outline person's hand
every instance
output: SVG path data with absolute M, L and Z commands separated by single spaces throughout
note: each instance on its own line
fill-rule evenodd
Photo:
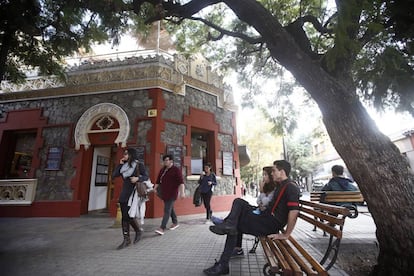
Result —
M 130 177 L 130 182 L 134 184 L 135 183 L 139 180 L 139 177 L 138 177 L 132 176 L 134 177 Z
M 123 164 L 127 161 L 123 158 L 120 159 L 120 164 Z
M 184 192 L 179 192 L 179 198 L 182 199 L 186 198 L 185 192 L 183 191 Z
M 289 235 L 287 235 L 283 233 L 280 233 L 276 234 L 271 234 L 266 237 L 270 238 L 272 240 L 285 240 L 289 238 Z

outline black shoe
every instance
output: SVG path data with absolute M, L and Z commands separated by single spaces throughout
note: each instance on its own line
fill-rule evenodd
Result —
M 135 233 L 135 237 L 133 243 L 135 244 L 140 241 L 141 237 L 141 233 L 142 234 L 140 230 L 139 231 Z
M 235 258 L 244 257 L 244 252 L 242 248 L 238 249 L 239 248 L 234 248 L 232 254 L 231 253 L 231 258 Z
M 227 264 L 227 266 L 223 266 L 221 263 L 217 262 L 215 262 L 215 264 L 211 267 L 203 270 L 203 272 L 207 275 L 224 275 L 229 274 L 229 268 Z
M 225 234 L 232 235 L 236 235 L 237 233 L 237 229 L 235 226 L 225 222 L 224 223 L 216 225 L 211 226 L 209 227 L 210 231 L 216 234 L 221 235 L 227 235 Z

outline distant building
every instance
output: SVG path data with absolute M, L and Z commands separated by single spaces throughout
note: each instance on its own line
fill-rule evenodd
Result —
M 345 171 L 344 173 L 347 177 L 352 179 L 352 176 L 346 168 L 344 161 L 340 157 L 333 146 L 327 133 L 325 131 L 321 136 L 312 142 L 312 150 L 314 158 L 319 161 L 319 164 L 313 173 L 313 185 L 315 190 L 319 189 L 323 185 L 327 183 L 332 176 L 331 169 L 333 165 L 341 165 L 345 167 Z M 414 128 L 412 129 L 405 129 L 388 135 L 393 143 L 398 147 L 401 152 L 407 159 L 412 169 L 414 169 Z
M 67 70 L 67 83 L 63 84 L 53 78 L 32 78 L 24 84 L 15 85 L 3 81 L 0 96 L 0 198 L 0 216 L 79 216 L 95 210 L 107 210 L 112 216 L 116 215 L 118 198 L 121 187 L 121 179 L 111 180 L 112 169 L 120 160 L 124 147 L 134 147 L 139 151 L 140 157 L 147 167 L 151 180 L 155 181 L 162 164 L 162 154 L 173 153 L 175 164 L 180 167 L 185 177 L 187 199 L 177 201 L 176 208 L 178 214 L 190 214 L 201 212 L 192 203 L 192 198 L 203 163 L 210 162 L 220 181 L 215 190 L 214 211 L 229 210 L 233 198 L 241 196 L 240 166 L 236 130 L 236 109 L 230 88 L 225 86 L 220 76 L 212 72 L 206 60 L 199 56 L 193 56 L 188 59 L 181 56 L 152 51 L 136 51 L 133 55 L 120 60 L 118 55 L 105 59 L 88 59 Z M 160 217 L 163 213 L 161 201 L 153 195 L 147 206 L 147 217 Z

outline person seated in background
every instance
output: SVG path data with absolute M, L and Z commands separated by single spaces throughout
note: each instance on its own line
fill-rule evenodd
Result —
M 353 185 L 353 181 L 347 178 L 343 175 L 344 173 L 344 167 L 340 165 L 334 165 L 331 169 L 332 173 L 332 177 L 328 183 L 322 188 L 322 191 L 358 191 L 357 186 Z

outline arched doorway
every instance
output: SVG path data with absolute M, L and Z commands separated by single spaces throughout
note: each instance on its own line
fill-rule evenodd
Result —
M 78 121 L 75 130 L 75 148 L 81 156 L 81 161 L 80 168 L 78 167 L 77 174 L 80 174 L 79 181 L 79 195 L 78 197 L 81 201 L 81 212 L 82 214 L 97 210 L 106 210 L 110 207 L 111 201 L 114 196 L 114 185 L 111 180 L 112 168 L 113 169 L 118 146 L 126 147 L 127 138 L 130 130 L 129 120 L 123 109 L 116 105 L 111 103 L 102 103 L 94 106 L 85 111 Z

